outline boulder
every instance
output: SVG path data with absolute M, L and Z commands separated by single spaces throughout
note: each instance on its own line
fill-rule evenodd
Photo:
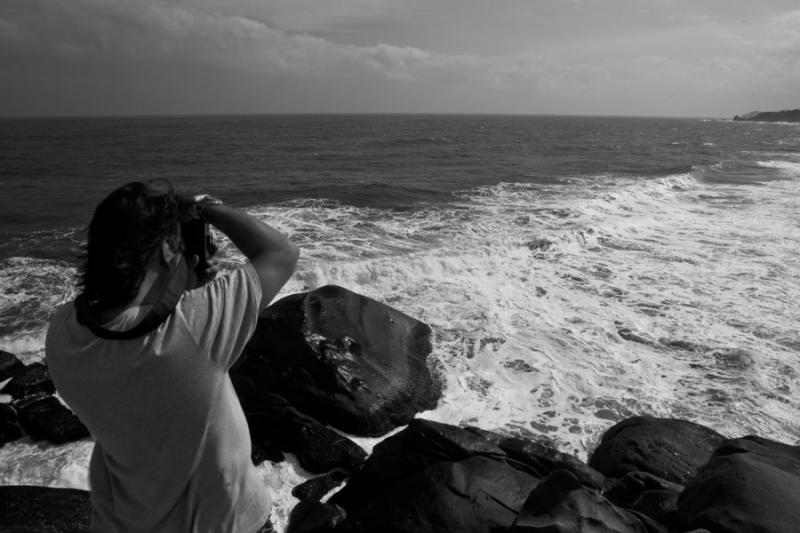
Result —
M 518 461 L 540 478 L 546 478 L 553 472 L 563 470 L 570 472 L 583 486 L 597 490 L 604 490 L 606 482 L 605 477 L 600 473 L 573 456 L 554 449 L 542 443 L 519 438 L 506 438 L 499 441 L 499 446 L 510 458 Z
M 621 478 L 612 481 L 604 494 L 609 501 L 617 505 L 647 516 L 655 521 L 675 529 L 679 527 L 676 514 L 677 500 L 679 494 L 684 488 L 683 486 L 645 472 L 630 472 Z
M 427 358 L 431 350 L 430 329 L 427 325 L 388 306 L 340 287 L 328 285 L 310 292 L 291 295 L 278 301 L 262 312 L 255 332 L 233 372 L 250 377 L 260 386 L 286 398 L 292 406 L 321 422 L 351 434 L 362 436 L 378 436 L 409 422 L 418 412 L 434 408 L 441 395 L 441 384 L 434 380 L 427 366 Z
M 36 395 L 26 397 L 14 403 L 14 407 L 17 411 L 20 425 L 33 440 L 47 440 L 56 444 L 61 444 L 89 437 L 89 431 L 72 412 L 66 407 L 54 396 L 41 393 Z
M 537 532 L 560 533 L 667 533 L 667 529 L 654 522 L 615 506 L 596 492 L 583 486 L 575 476 L 566 471 L 557 471 L 536 487 L 527 498 L 509 533 L 532 533 Z
M 284 460 L 281 451 L 293 453 L 302 467 L 312 473 L 319 474 L 335 469 L 352 472 L 362 468 L 367 455 L 366 451 L 349 439 L 332 429 L 294 410 L 283 397 L 267 392 L 247 377 L 235 374 L 232 379 L 248 422 L 254 451 L 253 457 L 254 463 L 259 464 L 259 460 L 269 459 L 275 461 Z
M 474 455 L 458 461 L 441 461 L 406 476 L 378 491 L 354 510 L 347 509 L 346 530 L 354 532 L 417 533 L 484 533 L 508 528 L 513 522 L 528 493 L 540 480 L 491 456 Z
M 14 376 L 25 367 L 24 365 L 15 355 L 5 351 L 0 350 L 0 382 Z
M 534 443 L 527 443 L 475 428 L 464 428 L 415 418 L 404 430 L 378 443 L 363 469 L 352 476 L 346 486 L 329 499 L 328 504 L 341 506 L 347 514 L 343 530 L 350 532 L 415 532 L 426 533 L 458 531 L 464 533 L 504 530 L 512 525 L 527 496 L 542 479 L 561 467 L 572 468 L 592 483 L 603 478 L 599 473 L 592 473 L 576 459 Z
M 328 533 L 336 531 L 345 531 L 339 527 L 344 521 L 346 516 L 343 510 L 339 507 L 322 503 L 309 499 L 305 500 L 301 500 L 291 511 L 285 533 Z
M 706 427 L 684 420 L 638 416 L 623 420 L 612 427 L 604 434 L 599 445 L 589 459 L 589 465 L 609 477 L 619 478 L 630 472 L 640 471 L 650 473 L 675 483 L 684 484 L 696 474 L 698 468 L 707 462 L 714 451 L 725 439 L 722 435 Z
M 796 533 L 800 524 L 800 447 L 787 445 L 759 437 L 752 436 L 728 441 L 718 448 L 711 459 L 688 484 L 678 499 L 678 513 L 686 528 L 705 528 L 716 533 L 750 532 L 757 533 Z
M 0 486 L 0 531 L 7 533 L 83 533 L 88 530 L 91 513 L 91 507 L 88 491 L 70 489 L 27 486 Z
M 20 438 L 22 436 L 22 432 L 18 424 L 18 419 L 15 408 L 7 404 L 0 404 L 0 448 L 6 443 Z
M 15 371 L 15 375 L 7 385 L 3 388 L 2 393 L 11 395 L 15 400 L 39 393 L 44 393 L 51 394 L 55 392 L 55 387 L 50 377 L 49 371 L 44 363 L 38 362 L 33 363 Z
M 340 472 L 332 472 L 327 474 L 310 479 L 303 483 L 294 487 L 291 494 L 300 500 L 308 500 L 319 501 L 329 492 L 341 484 L 346 479 L 346 475 Z

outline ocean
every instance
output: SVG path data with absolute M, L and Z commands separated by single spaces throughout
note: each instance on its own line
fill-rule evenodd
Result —
M 429 324 L 433 330 L 432 368 L 446 385 L 439 407 L 420 416 L 459 425 L 473 425 L 506 434 L 547 438 L 562 450 L 586 459 L 605 429 L 627 416 L 642 414 L 690 419 L 730 436 L 755 434 L 796 445 L 800 438 L 800 125 L 689 119 L 530 116 L 368 115 L 276 115 L 261 116 L 23 119 L 0 119 L 0 347 L 29 363 L 42 358 L 47 320 L 57 305 L 73 298 L 77 256 L 94 206 L 113 189 L 129 181 L 167 177 L 180 192 L 209 192 L 270 222 L 298 243 L 303 253 L 296 273 L 278 297 L 334 283 L 379 300 Z M 0 484 L 34 484 L 85 488 L 91 441 L 56 447 L 23 439 L 0 448 Z M 292 506 L 291 486 L 309 477 L 293 461 L 260 467 L 283 519 Z M 236 250 L 223 241 L 224 264 L 229 269 L 243 260 Z M 380 439 L 356 439 L 368 449 Z

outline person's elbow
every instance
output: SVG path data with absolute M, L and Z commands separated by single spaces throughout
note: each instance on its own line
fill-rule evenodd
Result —
M 285 244 L 280 249 L 272 251 L 269 261 L 272 269 L 282 272 L 287 280 L 294 272 L 300 255 L 299 247 L 294 243 L 287 240 Z
M 288 240 L 281 248 L 274 248 L 267 253 L 259 254 L 252 258 L 251 262 L 256 271 L 262 287 L 263 298 L 262 307 L 266 305 L 278 292 L 294 273 L 300 254 L 299 247 Z

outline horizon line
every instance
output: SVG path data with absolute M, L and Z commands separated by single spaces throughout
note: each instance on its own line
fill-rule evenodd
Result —
M 280 111 L 276 112 L 226 112 L 194 113 L 171 113 L 87 114 L 17 115 L 13 114 L 7 115 L 0 114 L 0 120 L 75 119 L 111 119 L 134 118 L 192 118 L 215 117 L 246 117 L 269 116 L 460 116 L 532 117 L 561 117 L 612 118 L 671 119 L 726 120 L 732 120 L 734 117 L 674 115 L 640 115 L 598 114 L 548 113 L 518 113 L 496 112 L 360 112 L 335 111 L 312 112 Z

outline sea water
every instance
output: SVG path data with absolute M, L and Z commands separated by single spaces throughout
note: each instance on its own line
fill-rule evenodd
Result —
M 56 306 L 75 297 L 76 256 L 93 206 L 115 187 L 129 180 L 168 177 L 183 191 L 214 193 L 284 231 L 303 251 L 297 271 L 278 297 L 333 283 L 384 302 L 432 326 L 431 370 L 446 384 L 438 407 L 419 416 L 452 424 L 472 425 L 510 435 L 547 439 L 560 449 L 586 459 L 604 430 L 625 417 L 641 414 L 689 419 L 731 436 L 754 434 L 800 445 L 800 329 L 800 125 L 735 123 L 721 120 L 572 117 L 397 116 L 270 116 L 266 117 L 190 117 L 0 121 L 0 179 L 7 192 L 0 200 L 0 347 L 29 362 L 41 359 L 47 320 Z M 85 487 L 91 441 L 57 447 L 25 439 L 0 448 L 0 483 Z M 293 460 L 259 467 L 284 521 L 295 502 L 290 489 L 309 477 Z M 220 235 L 224 268 L 234 268 L 244 258 Z M 355 439 L 369 450 L 381 439 Z

